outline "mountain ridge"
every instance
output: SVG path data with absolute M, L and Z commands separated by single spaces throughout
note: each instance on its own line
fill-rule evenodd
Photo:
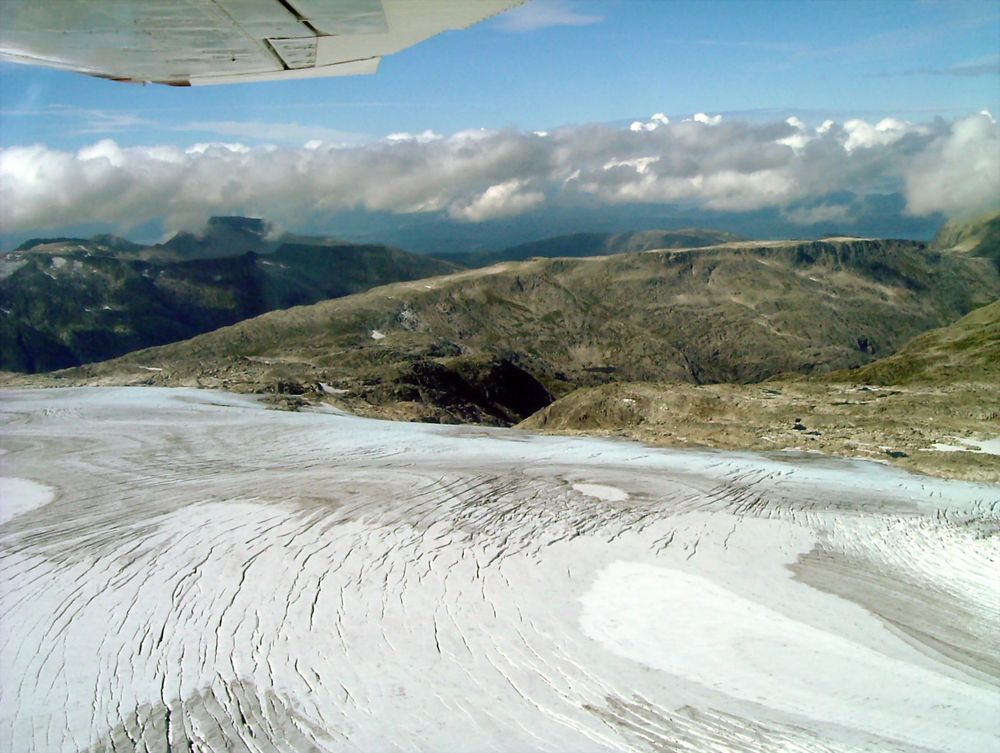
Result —
M 463 358 L 513 365 L 539 382 L 554 399 L 578 388 L 610 382 L 675 381 L 691 383 L 758 382 L 788 371 L 812 375 L 865 364 L 894 352 L 915 335 L 954 320 L 1000 296 L 1000 273 L 988 260 L 934 251 L 916 242 L 844 239 L 812 242 L 740 242 L 705 248 L 581 258 L 535 259 L 394 284 L 308 306 L 270 313 L 182 342 L 130 354 L 115 360 L 53 375 L 50 383 L 152 384 L 215 387 L 240 391 L 309 393 L 367 415 L 456 422 L 474 413 L 473 407 L 441 403 L 455 364 Z
M 293 243 L 281 245 L 266 255 L 250 251 L 237 255 L 187 259 L 145 254 L 144 249 L 108 250 L 100 241 L 90 240 L 87 245 L 65 244 L 49 252 L 45 243 L 0 257 L 0 368 L 13 371 L 46 371 L 114 357 L 134 350 L 188 338 L 275 309 L 307 304 L 401 279 L 413 279 L 455 270 L 454 264 L 384 246 Z
M 964 253 L 974 256 L 994 259 L 1000 265 L 1000 209 L 991 213 L 970 219 L 950 221 L 944 225 L 932 241 L 932 248 Z
M 634 253 L 666 248 L 692 248 L 715 245 L 726 242 L 748 240 L 734 233 L 700 228 L 683 228 L 676 230 L 646 230 L 618 233 L 585 232 L 554 236 L 509 247 L 496 251 L 486 251 L 440 254 L 439 258 L 450 260 L 468 267 L 482 267 L 506 261 L 523 261 L 535 257 L 585 257 L 609 255 L 619 253 Z
M 680 383 L 617 383 L 579 389 L 557 400 L 518 425 L 530 431 L 574 435 L 613 435 L 671 447 L 708 447 L 773 452 L 811 452 L 888 462 L 914 471 L 952 478 L 1000 483 L 1000 463 L 988 447 L 996 441 L 1000 401 L 1000 299 L 950 324 L 916 336 L 896 353 L 855 370 L 834 372 L 812 379 L 790 374 L 758 384 L 695 385 Z M 798 458 L 778 453 L 771 457 Z

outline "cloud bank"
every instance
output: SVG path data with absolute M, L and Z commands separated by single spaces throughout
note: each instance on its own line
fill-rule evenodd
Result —
M 777 207 L 793 222 L 851 221 L 848 208 L 830 198 L 846 192 L 858 196 L 902 190 L 911 214 L 971 215 L 1000 207 L 1000 133 L 993 117 L 986 112 L 954 120 L 917 124 L 891 118 L 872 123 L 857 119 L 811 127 L 795 118 L 769 123 L 730 122 L 704 113 L 675 121 L 660 113 L 624 128 L 596 125 L 566 127 L 549 132 L 467 131 L 445 137 L 434 133 L 398 134 L 370 144 L 328 146 L 314 138 L 302 147 L 256 146 L 228 143 L 123 148 L 107 139 L 73 153 L 38 145 L 0 150 L 0 229 L 6 233 L 31 232 L 100 222 L 124 231 L 151 220 L 161 220 L 166 230 L 199 227 L 211 214 L 254 214 L 290 226 L 356 209 L 397 213 L 442 212 L 457 220 L 473 223 L 535 211 L 551 202 L 566 205 L 660 203 L 736 212 Z

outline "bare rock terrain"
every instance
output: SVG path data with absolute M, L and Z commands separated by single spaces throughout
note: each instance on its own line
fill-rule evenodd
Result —
M 731 449 L 794 450 L 879 460 L 933 475 L 1000 482 L 1000 304 L 1000 300 L 973 312 L 957 322 L 916 337 L 894 355 L 851 371 L 840 371 L 807 380 L 790 374 L 756 385 L 620 384 L 577 390 L 526 420 L 521 426 L 535 430 L 627 436 L 655 444 L 673 446 L 707 446 Z
M 578 388 L 616 382 L 677 380 L 690 383 L 755 382 L 788 372 L 816 374 L 867 364 L 894 352 L 915 335 L 953 321 L 1000 296 L 1000 271 L 987 259 L 929 250 L 914 242 L 830 239 L 816 242 L 740 242 L 691 250 L 666 250 L 583 259 L 537 259 L 386 286 L 336 300 L 272 313 L 184 341 L 34 380 L 7 380 L 15 384 L 135 384 L 197 386 L 255 392 L 285 392 L 284 384 L 303 394 L 324 395 L 357 413 L 456 422 L 483 412 L 467 399 L 443 403 L 439 379 L 463 370 L 463 359 L 509 364 L 534 378 L 555 398 Z M 492 411 L 495 421 L 506 422 L 501 412 Z
M 994 384 L 977 384 L 884 386 L 849 383 L 783 381 L 749 385 L 712 385 L 625 383 L 577 390 L 519 424 L 523 428 L 554 433 L 627 437 L 662 447 L 710 447 L 735 450 L 806 452 L 877 461 L 940 477 L 1000 482 L 1000 389 Z
M 21 372 L 43 372 L 111 358 L 131 351 L 180 340 L 274 310 L 355 293 L 381 284 L 445 273 L 457 269 L 453 264 L 380 245 L 360 245 L 325 238 L 288 236 L 271 240 L 264 223 L 243 218 L 214 218 L 204 236 L 182 232 L 163 245 L 144 246 L 111 236 L 96 236 L 90 239 L 32 239 L 13 252 L 0 255 L 0 369 Z

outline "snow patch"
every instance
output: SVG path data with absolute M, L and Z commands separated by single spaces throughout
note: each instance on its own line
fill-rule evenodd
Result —
M 50 487 L 24 478 L 0 477 L 0 524 L 4 524 L 17 516 L 46 505 L 54 499 L 54 490 Z
M 930 720 L 948 726 L 952 708 L 972 709 L 979 703 L 990 703 L 991 693 L 948 676 L 882 653 L 839 632 L 833 623 L 820 630 L 801 618 L 748 599 L 706 577 L 675 569 L 622 561 L 606 565 L 582 600 L 583 608 L 580 623 L 583 632 L 610 652 L 646 666 L 744 700 L 827 723 L 843 724 L 875 734 L 901 733 L 913 744 L 912 719 Z M 807 586 L 795 582 L 775 583 L 771 586 L 787 592 L 787 603 L 796 603 L 795 592 L 809 590 Z M 925 694 L 885 693 L 887 677 L 901 688 L 924 688 Z M 879 631 L 878 618 L 868 615 L 870 631 Z M 878 704 L 866 706 L 855 700 L 879 698 Z M 802 667 L 809 667 L 809 681 L 803 681 Z
M 929 448 L 927 448 L 928 451 L 951 452 L 969 452 L 983 454 L 1000 455 L 1000 437 L 981 440 L 966 438 L 956 438 L 955 441 L 959 444 L 935 443 Z
M 627 500 L 629 496 L 625 491 L 615 487 L 605 485 L 585 483 L 575 483 L 572 488 L 579 493 L 608 502 L 619 502 Z

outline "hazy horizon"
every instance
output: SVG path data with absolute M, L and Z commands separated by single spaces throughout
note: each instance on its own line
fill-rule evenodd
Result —
M 127 85 L 66 72 L 9 64 L 0 65 L 0 245 L 7 249 L 30 237 L 111 232 L 150 241 L 201 227 L 210 215 L 257 215 L 293 230 L 378 239 L 425 249 L 428 244 L 494 246 L 562 233 L 576 221 L 582 232 L 692 223 L 756 236 L 815 237 L 831 231 L 927 238 L 946 218 L 976 215 L 1000 207 L 1000 63 L 996 35 L 1000 11 L 986 3 L 681 3 L 540 0 L 462 32 L 447 33 L 386 59 L 376 76 L 184 89 Z M 418 236 L 407 245 L 405 228 Z

